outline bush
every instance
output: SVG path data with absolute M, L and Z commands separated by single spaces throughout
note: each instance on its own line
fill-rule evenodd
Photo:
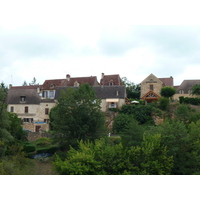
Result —
M 56 152 L 58 149 L 58 147 L 54 145 L 44 148 L 41 148 L 37 149 L 36 153 L 38 154 L 43 153 L 52 153 L 52 154 Z
M 38 138 L 36 141 L 36 145 L 39 147 L 43 147 L 41 146 L 45 147 L 51 144 L 52 140 L 50 138 L 42 137 L 43 138 Z
M 34 152 L 36 149 L 35 145 L 33 143 L 25 142 L 23 146 L 23 150 L 27 153 L 32 152 Z
M 169 107 L 169 98 L 167 98 L 161 97 L 159 100 L 159 106 L 161 110 L 167 110 Z

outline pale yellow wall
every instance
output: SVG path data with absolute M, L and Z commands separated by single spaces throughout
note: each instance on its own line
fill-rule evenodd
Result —
M 8 110 L 10 113 L 10 108 L 13 107 L 14 107 L 14 113 L 16 113 L 17 114 L 19 118 L 23 119 L 24 118 L 33 118 L 34 122 L 40 121 L 38 122 L 44 122 L 44 119 L 49 119 L 49 115 L 46 115 L 45 112 L 45 108 L 49 108 L 49 113 L 52 107 L 53 108 L 55 105 L 55 103 L 41 103 L 37 105 L 27 104 L 13 104 L 8 105 Z M 34 132 L 35 131 L 35 127 L 39 124 L 35 124 L 27 123 L 26 122 L 23 124 L 23 128 L 30 130 Z M 40 124 L 41 128 L 46 131 L 50 130 L 49 129 L 49 124 Z M 28 113 L 25 113 L 25 107 L 28 106 Z
M 199 95 L 185 94 L 175 94 L 173 97 L 174 100 L 178 100 L 179 102 L 179 97 L 184 96 L 184 97 L 197 98 L 198 97 L 199 99 L 200 96 Z
M 100 106 L 101 106 L 101 110 L 102 112 L 106 112 L 108 107 L 108 102 L 106 102 L 106 99 L 103 99 Z M 117 108 L 121 109 L 119 108 L 123 107 L 121 106 L 125 104 L 125 99 L 119 99 L 119 101 L 117 105 Z

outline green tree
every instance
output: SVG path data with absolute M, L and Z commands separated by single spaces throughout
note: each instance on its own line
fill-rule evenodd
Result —
M 27 82 L 25 80 L 22 85 L 23 86 L 28 86 Z
M 168 98 L 172 98 L 172 97 L 175 93 L 176 91 L 174 87 L 166 86 L 164 87 L 162 87 L 161 90 L 161 96 Z
M 200 84 L 197 84 L 193 86 L 192 89 L 192 94 L 195 95 L 200 95 Z
M 140 99 L 140 95 L 141 89 L 140 84 L 135 84 L 132 82 L 126 79 L 128 78 L 124 77 L 122 79 L 123 84 L 127 87 L 126 88 L 127 98 L 136 99 Z
M 92 141 L 96 139 L 101 137 L 105 132 L 105 115 L 101 112 L 101 108 L 100 106 L 101 100 L 97 99 L 95 93 L 94 89 L 88 84 L 83 84 L 77 89 L 67 88 L 67 90 L 62 92 L 62 94 L 58 101 L 57 105 L 51 110 L 50 117 L 51 125 L 55 133 L 55 137 L 57 137 L 61 145 L 67 146 L 72 145 L 70 146 L 77 147 L 77 141 L 83 140 L 84 141 L 88 140 Z
M 148 133 L 153 134 L 151 135 L 157 134 L 161 134 L 161 144 L 162 146 L 166 146 L 168 151 L 167 154 L 169 156 L 173 156 L 174 164 L 173 168 L 172 169 L 172 174 L 176 175 L 177 174 L 185 174 L 185 170 L 186 168 L 185 163 L 187 160 L 186 154 L 188 151 L 188 144 L 189 146 L 188 139 L 188 131 L 185 124 L 183 122 L 177 121 L 165 121 L 164 123 L 159 125 L 156 127 L 151 127 L 151 129 L 145 131 Z
M 39 85 L 39 83 L 36 83 L 36 78 L 34 76 L 33 79 L 31 83 L 29 83 L 30 87 L 32 85 Z
M 108 144 L 105 139 L 95 140 L 95 143 L 90 142 L 86 142 L 80 141 L 78 150 L 71 148 L 68 152 L 68 156 L 66 160 L 62 160 L 57 156 L 54 163 L 55 168 L 58 173 L 64 175 L 70 174 L 71 175 L 112 175 L 131 174 L 135 175 L 140 174 L 140 175 L 147 174 L 170 174 L 173 165 L 173 161 L 172 157 L 167 156 L 167 151 L 165 147 L 161 146 L 160 139 L 160 135 L 149 135 L 144 137 L 141 146 L 135 146 L 128 149 L 120 143 L 115 145 Z
M 3 83 L 2 83 L 0 87 L 0 157 L 3 156 L 10 142 L 13 141 L 13 138 L 9 131 L 10 125 L 9 117 L 8 113 L 6 109 L 7 108 L 6 103 L 7 90 Z

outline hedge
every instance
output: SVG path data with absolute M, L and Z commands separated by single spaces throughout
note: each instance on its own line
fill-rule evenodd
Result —
M 184 97 L 183 96 L 179 97 L 180 104 L 181 103 L 189 104 L 196 105 L 200 105 L 200 98 L 194 98 Z

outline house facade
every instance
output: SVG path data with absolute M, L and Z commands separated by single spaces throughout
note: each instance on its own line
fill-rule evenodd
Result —
M 41 97 L 40 88 L 39 86 L 35 86 L 35 88 L 32 86 L 22 86 L 20 87 L 11 87 L 8 91 L 7 102 L 8 106 L 7 108 L 9 112 L 12 112 L 17 114 L 19 118 L 21 118 L 23 122 L 23 128 L 29 130 L 33 132 L 40 132 L 38 131 L 43 130 L 45 131 L 49 130 L 49 112 L 51 108 L 55 106 L 55 103 L 53 99 L 47 99 L 43 100 Z
M 161 97 L 160 94 L 161 88 L 165 86 L 169 86 L 173 87 L 173 77 L 165 78 L 157 78 L 154 74 L 150 74 L 149 76 L 144 79 L 141 83 L 141 94 L 140 98 L 144 100 L 148 103 L 153 102 L 151 101 L 156 101 Z
M 200 97 L 196 95 L 192 95 L 192 87 L 195 85 L 200 85 L 200 80 L 184 80 L 181 84 L 180 86 L 175 86 L 176 92 L 176 93 L 173 98 L 178 101 L 180 96 L 189 97 Z
M 126 89 L 125 86 L 111 86 L 113 87 L 107 86 L 94 86 L 93 88 L 95 92 L 97 99 L 101 99 L 101 110 L 102 112 L 106 112 L 109 108 L 121 108 L 123 104 L 125 104 L 126 93 Z M 57 99 L 61 96 L 62 90 L 66 91 L 67 87 L 68 89 L 69 87 L 65 86 L 66 87 L 58 87 L 57 86 L 55 99 Z M 71 87 L 70 88 L 77 89 L 77 87 Z
M 61 90 L 69 87 L 77 89 L 81 84 L 86 83 L 93 87 L 96 93 L 98 99 L 102 99 L 101 106 L 101 110 L 104 112 L 111 108 L 120 108 L 124 103 L 125 105 L 126 90 L 125 86 L 120 85 L 116 85 L 122 83 L 116 81 L 112 74 L 111 78 L 115 84 L 115 85 L 105 85 L 100 85 L 98 81 L 96 76 L 84 77 L 71 77 L 67 74 L 66 79 L 59 79 L 45 80 L 43 85 L 24 86 L 20 86 L 14 87 L 10 85 L 8 92 L 7 101 L 8 106 L 7 109 L 10 112 L 17 113 L 18 117 L 22 119 L 23 123 L 23 128 L 29 130 L 33 132 L 39 132 L 40 130 L 47 131 L 49 130 L 49 115 L 50 111 L 56 104 L 57 99 L 61 96 Z

